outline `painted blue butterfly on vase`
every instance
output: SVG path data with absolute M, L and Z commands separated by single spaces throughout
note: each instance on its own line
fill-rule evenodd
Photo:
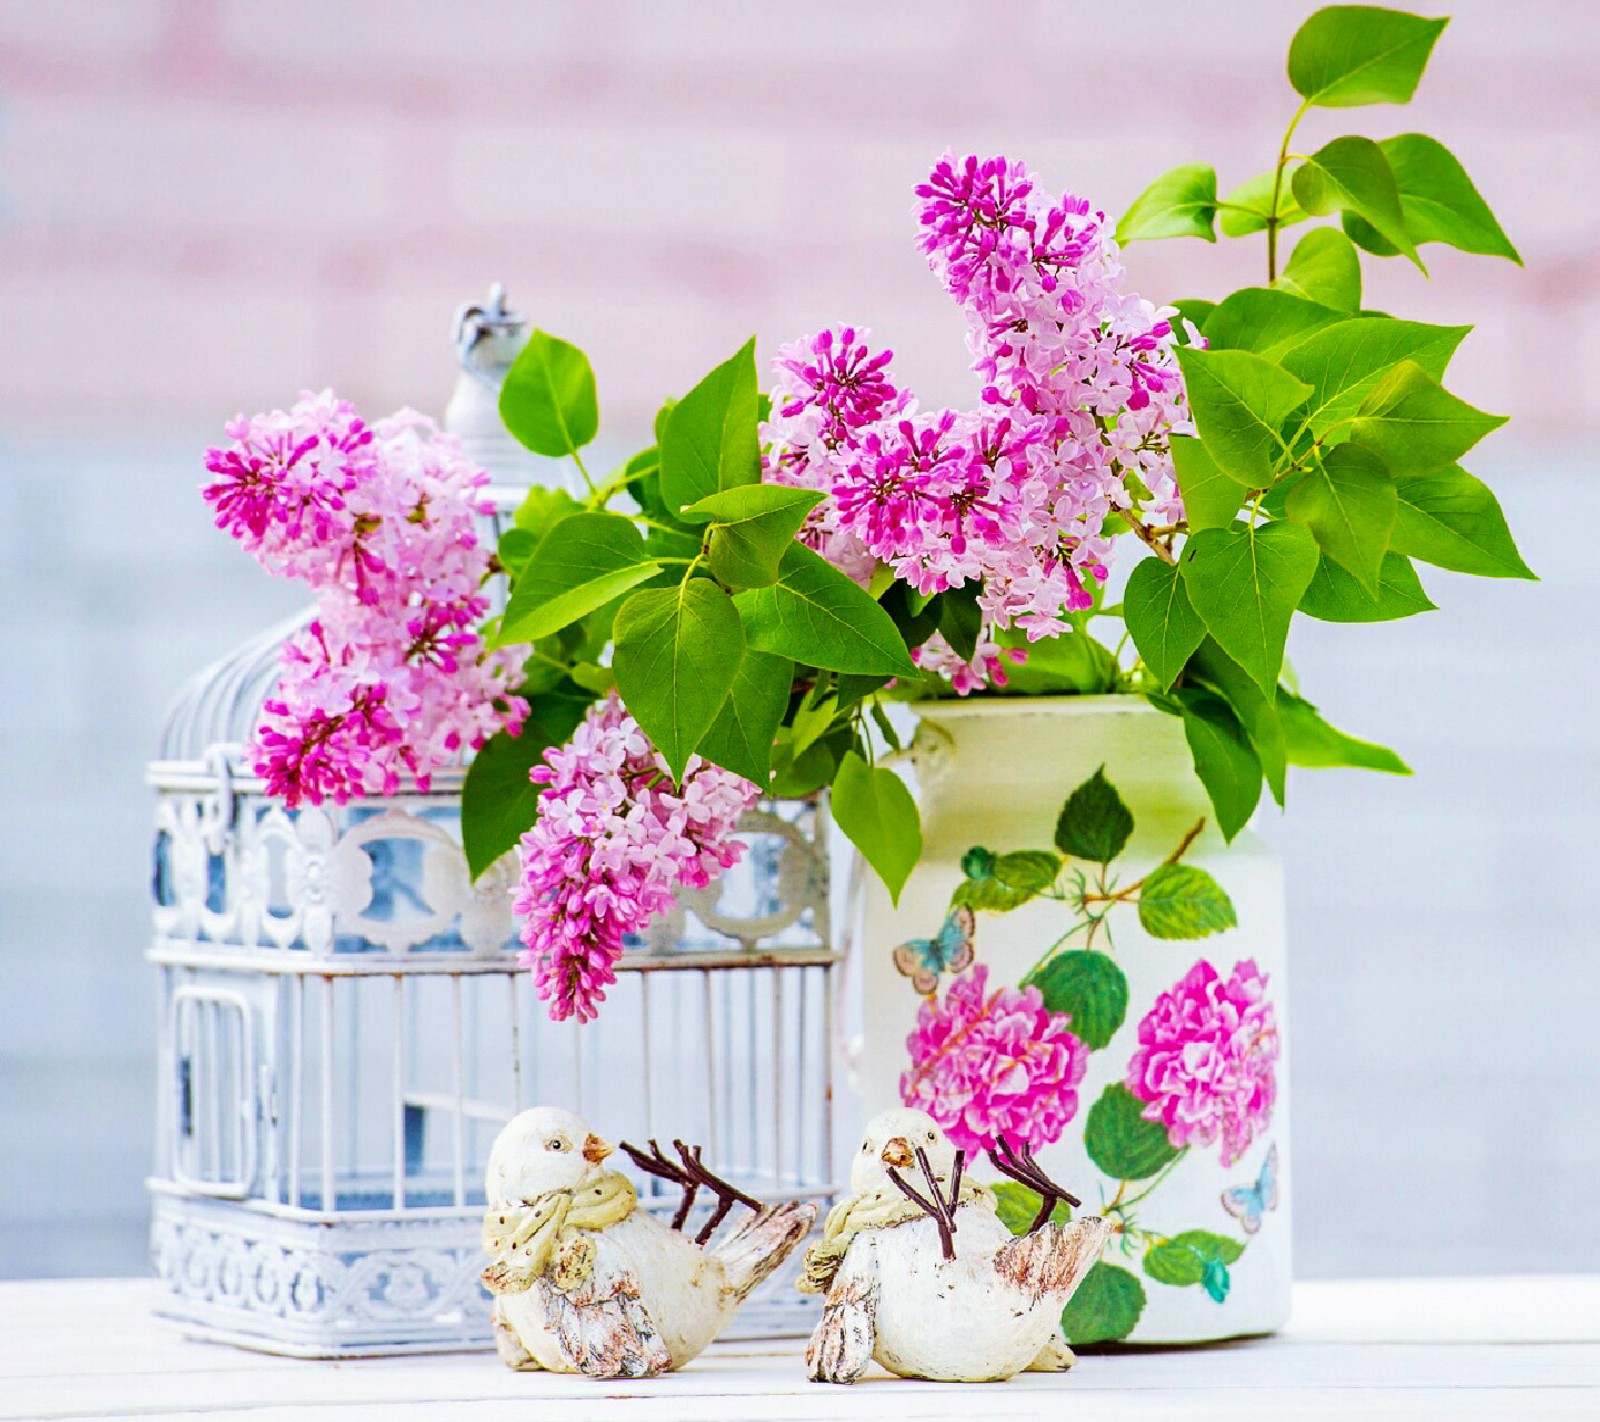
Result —
M 1053 848 L 997 852 L 978 845 L 968 850 L 946 916 L 933 936 L 908 940 L 894 950 L 894 964 L 919 995 L 933 999 L 945 974 L 955 978 L 977 962 L 977 914 L 1006 913 L 1034 900 L 1053 900 L 1067 909 L 1068 922 L 1021 980 L 1091 1053 L 1104 1050 L 1126 1022 L 1131 996 L 1127 977 L 1114 957 L 1113 929 L 1120 914 L 1134 909 L 1146 937 L 1158 940 L 1199 939 L 1237 927 L 1233 902 L 1209 872 L 1184 860 L 1205 825 L 1195 824 L 1165 859 L 1129 883 L 1119 860 L 1133 830 L 1133 816 L 1102 770 L 1074 791 L 1062 808 Z M 1110 1183 L 1102 1186 L 1099 1213 L 1118 1226 L 1109 1258 L 1097 1262 L 1062 1316 L 1069 1342 L 1085 1345 L 1128 1337 L 1147 1304 L 1143 1278 L 1173 1288 L 1195 1287 L 1220 1306 L 1232 1287 L 1231 1271 L 1278 1202 L 1278 1147 L 1270 1143 L 1256 1179 L 1213 1195 L 1217 1229 L 1192 1228 L 1170 1235 L 1148 1227 L 1139 1213 L 1185 1158 L 1216 1139 L 1166 1116 L 1160 1094 L 1141 1073 L 1137 1056 L 1106 1088 L 1083 1117 L 1084 1151 Z M 1226 976 L 1203 957 L 1152 1007 L 1140 1030 L 1151 1025 L 1153 1041 L 1221 997 L 1233 1027 L 1217 1023 L 1234 1058 L 1239 1090 L 1254 1104 L 1240 1108 L 1221 1161 L 1226 1165 L 1270 1124 L 1278 1034 L 1264 976 L 1248 958 Z M 996 1188 L 1003 1220 L 1020 1232 L 1029 1226 L 1040 1203 L 1023 1186 L 1007 1181 Z M 1164 1042 L 1181 1060 L 1182 1040 Z
M 909 940 L 895 949 L 893 957 L 897 969 L 912 982 L 914 990 L 925 996 L 935 992 L 941 974 L 959 974 L 971 966 L 975 959 L 974 939 L 975 919 L 972 909 L 962 904 L 951 908 L 934 938 L 918 938 Z
M 1253 1185 L 1228 1188 L 1220 1197 L 1224 1208 L 1238 1220 L 1242 1229 L 1248 1234 L 1255 1234 L 1260 1230 L 1264 1213 L 1277 1209 L 1279 1197 L 1277 1178 L 1278 1168 L 1278 1148 L 1274 1143 L 1269 1150 L 1257 1180 Z

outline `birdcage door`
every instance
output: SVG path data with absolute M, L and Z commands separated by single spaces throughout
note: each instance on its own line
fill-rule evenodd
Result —
M 170 1082 L 173 1093 L 171 1156 L 174 1180 L 190 1190 L 223 1197 L 242 1198 L 250 1192 L 256 1175 L 259 1103 L 255 1021 L 251 1003 L 243 993 L 230 987 L 188 983 L 177 987 L 172 1000 L 170 1028 Z

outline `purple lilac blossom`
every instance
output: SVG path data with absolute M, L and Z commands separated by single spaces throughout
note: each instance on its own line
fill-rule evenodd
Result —
M 283 645 L 278 686 L 267 699 L 249 749 L 256 771 L 287 806 L 397 792 L 407 774 L 426 790 L 431 774 L 502 729 L 518 730 L 529 708 L 510 691 L 519 678 L 525 647 L 487 652 L 476 628 L 489 609 L 481 589 L 492 565 L 474 530 L 474 514 L 490 511 L 477 492 L 489 481 L 429 419 L 407 411 L 368 427 L 349 404 L 326 392 L 305 395 L 291 410 L 238 418 L 226 428 L 231 444 L 206 452 L 210 481 L 202 487 L 219 526 L 234 536 L 274 575 L 306 581 L 317 595 L 317 617 Z
M 513 907 L 523 922 L 524 959 L 553 1020 L 592 1020 L 611 983 L 626 934 L 642 931 L 653 917 L 671 907 L 676 886 L 703 887 L 740 858 L 745 846 L 732 837 L 739 819 L 758 794 L 755 784 L 692 755 L 677 789 L 667 765 L 613 692 L 592 708 L 566 747 L 551 748 L 529 777 L 540 789 L 538 818 L 519 844 L 521 876 Z

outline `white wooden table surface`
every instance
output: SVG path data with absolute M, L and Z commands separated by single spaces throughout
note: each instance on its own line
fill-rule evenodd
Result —
M 491 1353 L 322 1363 L 289 1360 L 183 1339 L 173 1327 L 149 1316 L 155 1287 L 145 1281 L 0 1283 L 0 1419 L 172 1418 L 252 1422 L 465 1419 L 469 1422 L 603 1422 L 634 1417 L 652 1422 L 842 1418 L 905 1422 L 915 1419 L 1161 1419 L 1190 1422 L 1216 1418 L 1505 1419 L 1600 1416 L 1600 1276 L 1308 1283 L 1297 1287 L 1292 1325 L 1276 1337 L 1217 1346 L 1086 1356 L 1071 1373 L 976 1386 L 911 1383 L 875 1371 L 852 1389 L 806 1384 L 796 1343 L 717 1346 L 682 1373 L 651 1381 L 603 1384 L 506 1370 Z

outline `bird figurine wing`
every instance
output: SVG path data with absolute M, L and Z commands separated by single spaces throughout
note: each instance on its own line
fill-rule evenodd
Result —
M 879 1292 L 875 1249 L 854 1250 L 838 1270 L 828 1291 L 823 1311 L 806 1349 L 807 1377 L 815 1383 L 852 1384 L 859 1380 L 873 1356 L 877 1344 L 876 1315 Z
M 779 1265 L 810 1232 L 818 1212 L 814 1203 L 786 1202 L 766 1207 L 744 1223 L 710 1252 L 722 1266 L 727 1291 L 740 1302 Z
M 999 1251 L 994 1260 L 995 1270 L 1003 1279 L 1037 1296 L 1051 1294 L 1066 1299 L 1073 1293 L 1100 1256 L 1105 1243 L 1114 1230 L 1107 1220 L 1097 1216 L 1086 1216 L 1066 1225 L 1047 1224 L 1036 1232 L 1018 1237 Z
M 631 1271 L 621 1270 L 602 1278 L 595 1272 L 576 1288 L 564 1289 L 550 1275 L 540 1277 L 534 1285 L 542 1304 L 546 1322 L 570 1367 L 577 1373 L 600 1379 L 655 1377 L 672 1369 L 672 1357 L 655 1321 L 643 1302 L 638 1281 Z

